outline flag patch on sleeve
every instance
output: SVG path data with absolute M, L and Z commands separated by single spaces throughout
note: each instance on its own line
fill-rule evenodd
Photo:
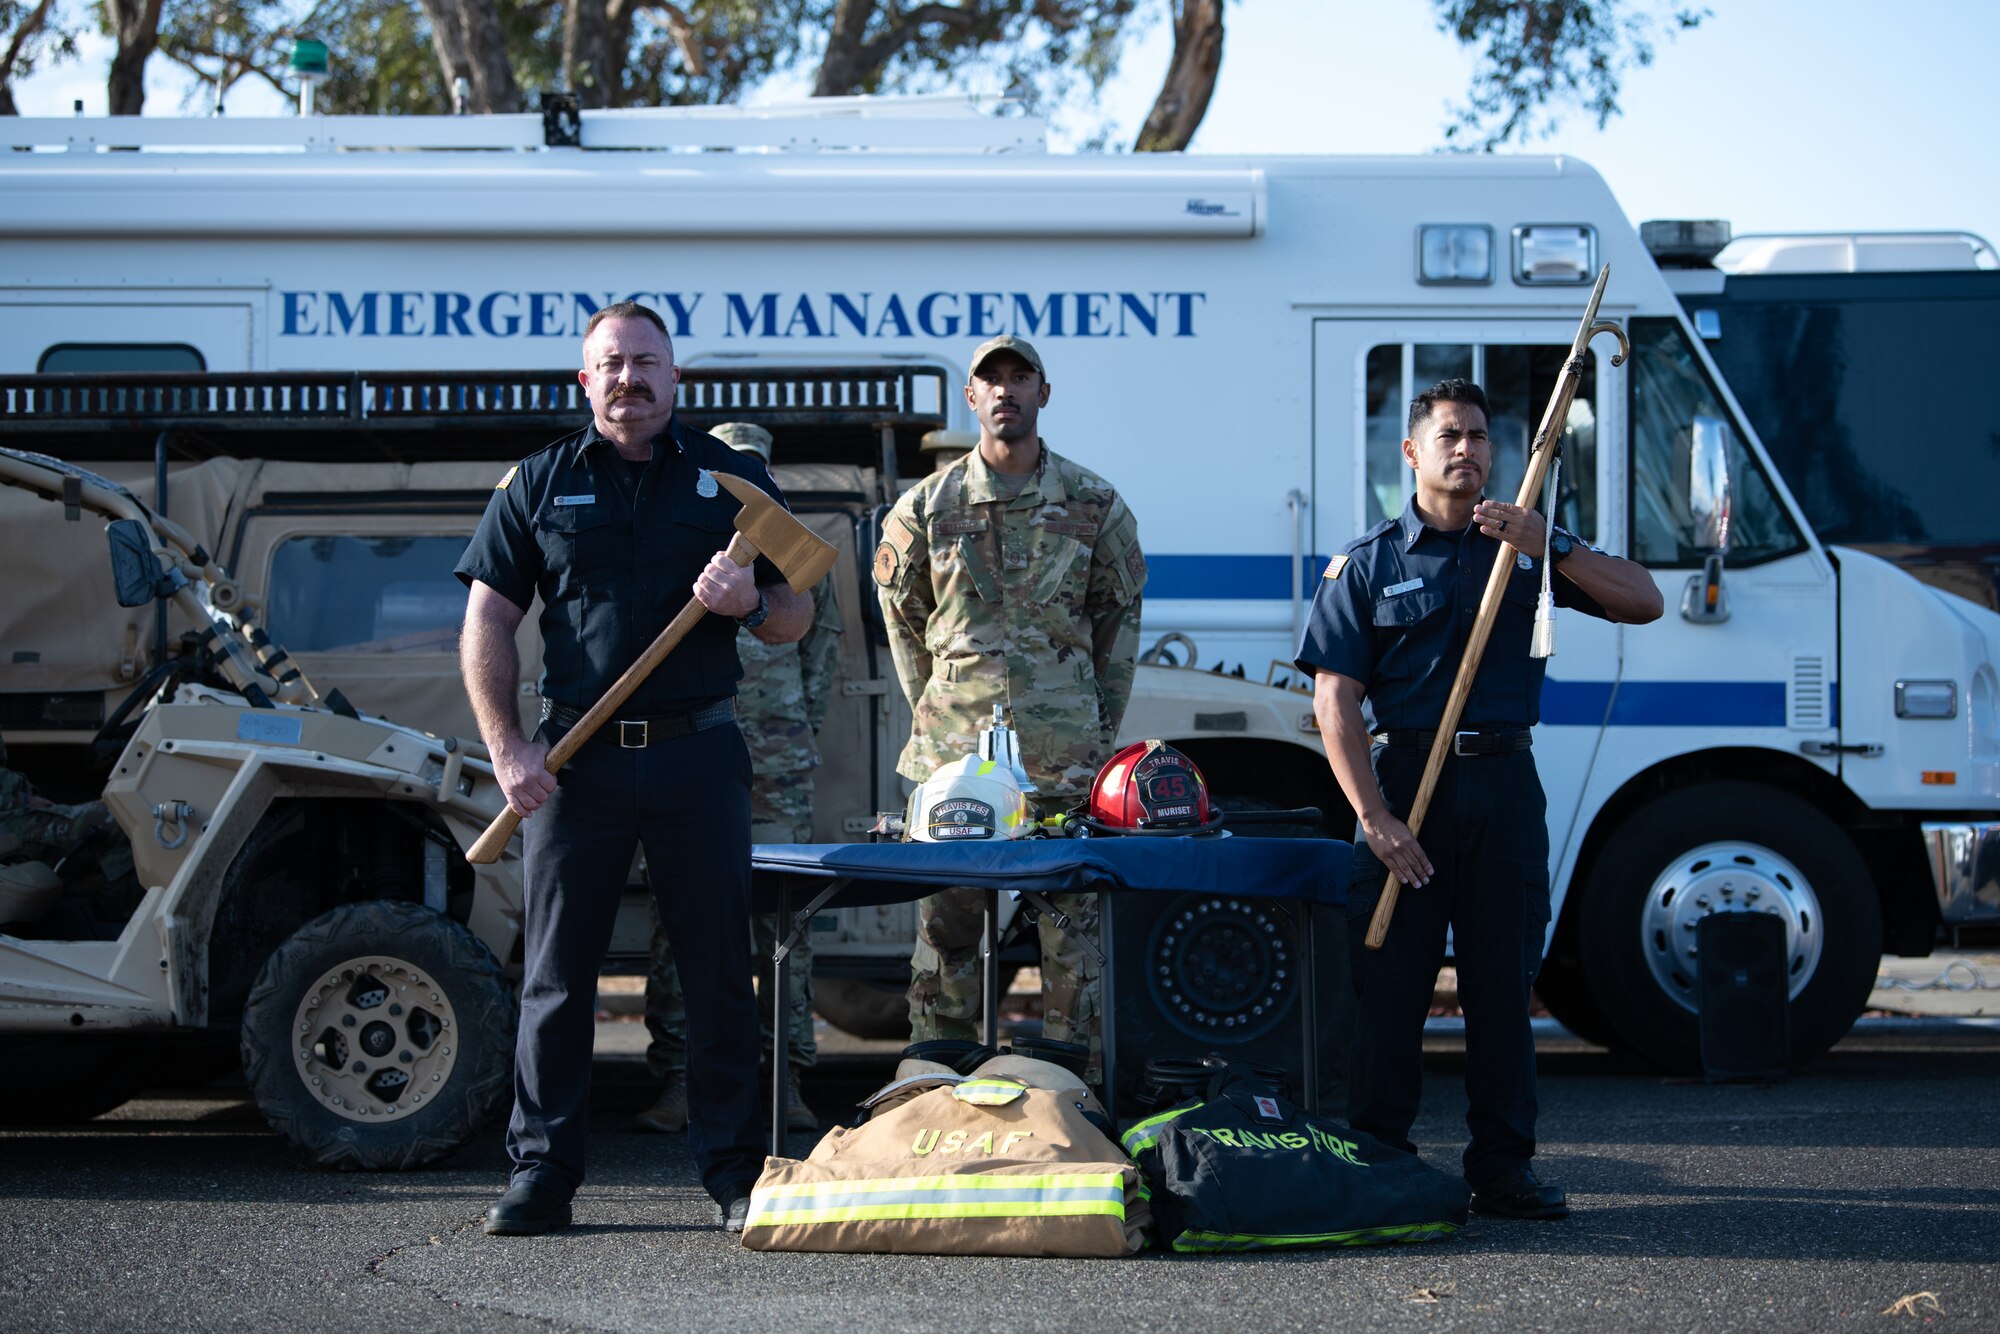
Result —
M 1345 554 L 1332 556 L 1323 574 L 1324 579 L 1338 579 L 1351 558 Z

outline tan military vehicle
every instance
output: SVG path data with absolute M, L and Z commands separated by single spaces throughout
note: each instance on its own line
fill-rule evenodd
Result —
M 139 850 L 147 905 L 117 926 L 116 940 L 43 941 L 34 925 L 0 923 L 0 1043 L 117 1028 L 147 1028 L 147 1050 L 174 1050 L 160 1026 L 226 1034 L 248 1019 L 253 982 L 273 952 L 323 914 L 342 913 L 345 931 L 426 911 L 433 935 L 483 947 L 506 972 L 519 939 L 515 861 L 473 869 L 459 856 L 499 804 L 472 728 L 455 655 L 466 595 L 451 571 L 506 466 L 586 419 L 571 374 L 403 374 L 347 377 L 355 404 L 401 403 L 398 416 L 355 410 L 333 426 L 239 406 L 333 378 L 262 373 L 193 377 L 214 392 L 146 397 L 125 376 L 21 377 L 24 383 L 82 382 L 64 393 L 0 398 L 0 443 L 19 440 L 82 465 L 13 461 L 39 480 L 0 489 L 0 545 L 26 577 L 0 583 L 0 729 L 15 764 L 58 799 L 76 801 L 140 782 L 112 805 Z M 903 786 L 893 769 L 909 725 L 866 572 L 879 520 L 904 478 L 932 466 L 920 440 L 944 424 L 942 383 L 917 385 L 927 372 L 733 372 L 692 369 L 683 382 L 681 412 L 698 425 L 755 420 L 777 435 L 775 474 L 801 518 L 840 550 L 835 589 L 844 626 L 838 683 L 821 730 L 814 837 L 829 842 L 864 840 L 877 812 L 902 808 Z M 1194 756 L 1225 803 L 1336 808 L 1302 693 L 1187 668 L 1193 647 L 1175 635 L 1141 669 L 1121 741 L 1160 736 Z M 457 1142 L 365 1092 L 377 1064 L 351 1048 L 368 1021 L 340 992 L 288 1001 L 294 1012 L 340 1006 L 348 1041 L 296 1059 L 298 1091 L 271 1092 L 268 1060 L 254 1070 L 260 1106 L 320 1158 L 375 1166 L 420 1161 Z M 872 1036 L 906 1031 L 903 1002 L 915 911 L 906 905 L 826 913 L 813 924 L 821 1013 L 835 1024 Z M 45 500 L 85 467 L 105 482 L 78 481 L 97 516 L 135 515 L 179 539 L 188 579 L 214 592 L 124 608 L 115 597 L 100 523 L 69 523 Z M 55 948 L 118 953 L 120 986 L 169 929 L 186 959 L 156 968 L 159 997 L 136 1012 L 61 1011 L 29 965 Z M 185 678 L 199 664 L 227 665 L 205 640 L 213 609 L 282 685 L 273 711 L 246 706 L 233 680 Z M 148 1076 L 145 1061 L 115 1081 L 67 1040 L 61 1053 L 80 1115 L 114 1104 Z M 635 870 L 607 967 L 643 972 L 651 923 Z M 507 1023 L 487 1016 L 476 1045 L 461 1037 L 452 1069 L 504 1070 Z M 521 628 L 523 717 L 535 716 L 541 653 L 532 612 Z M 341 1133 L 322 1149 L 299 1136 L 287 1099 Z M 253 760 L 255 802 L 221 822 L 214 813 Z M 263 738 L 265 715 L 301 721 L 297 743 Z M 393 965 L 437 982 L 442 966 L 412 959 Z M 203 885 L 192 917 L 176 877 Z M 313 1067 L 339 1055 L 349 1069 L 340 1081 Z M 538 409 L 495 412 L 495 397 L 519 404 L 534 393 Z M 50 1120 L 59 1109 L 47 1100 L 15 1115 Z M 194 826 L 155 816 L 190 805 Z M 356 719 L 326 707 L 336 688 Z M 172 850 L 160 845 L 190 827 L 196 836 Z M 163 481 L 170 523 L 155 521 Z M 416 415 L 417 385 L 435 406 Z M 372 1148 L 422 1138 L 410 1151 Z
M 163 1034 L 237 1037 L 254 1099 L 279 1133 L 323 1163 L 360 1167 L 414 1167 L 452 1150 L 484 1124 L 508 1092 L 514 1006 L 500 963 L 514 952 L 521 905 L 518 860 L 473 868 L 459 854 L 504 804 L 482 748 L 360 712 L 336 690 L 321 688 L 265 636 L 238 586 L 201 542 L 111 479 L 47 457 L 0 449 L 0 482 L 41 504 L 38 524 L 12 507 L 6 528 L 19 551 L 73 549 L 85 533 L 101 548 L 95 561 L 41 571 L 71 591 L 71 626 L 102 622 L 98 607 L 144 609 L 165 598 L 189 631 L 186 650 L 139 673 L 92 737 L 117 749 L 101 795 L 131 845 L 134 883 L 121 901 L 115 886 L 95 886 L 89 902 L 74 902 L 58 872 L 6 898 L 0 937 L 0 1046 L 13 1090 L 0 1115 L 16 1123 L 91 1114 L 120 1102 L 175 1056 L 201 1063 L 198 1041 L 160 1041 Z M 11 644 L 33 637 L 10 621 Z

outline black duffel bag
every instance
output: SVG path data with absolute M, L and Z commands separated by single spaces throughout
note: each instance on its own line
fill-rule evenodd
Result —
M 1214 1252 L 1293 1247 L 1328 1247 L 1440 1240 L 1466 1224 L 1470 1191 L 1462 1179 L 1441 1173 L 1416 1157 L 1330 1119 L 1306 1115 L 1269 1080 L 1243 1065 L 1225 1065 L 1210 1082 L 1205 1095 L 1135 1124 L 1120 1141 L 1142 1170 L 1160 1240 L 1181 1252 Z

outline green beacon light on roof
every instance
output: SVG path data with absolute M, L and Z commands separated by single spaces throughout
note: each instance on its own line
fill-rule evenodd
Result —
M 328 48 L 319 40 L 299 38 L 295 40 L 289 60 L 289 69 L 299 82 L 299 115 L 304 116 L 314 115 L 314 96 L 316 85 L 330 76 Z

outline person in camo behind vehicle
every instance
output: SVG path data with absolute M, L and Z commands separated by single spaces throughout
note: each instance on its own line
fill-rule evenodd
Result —
M 1146 567 L 1133 514 L 1110 483 L 1048 449 L 1038 434 L 1039 414 L 1051 395 L 1042 359 L 1029 342 L 1011 335 L 991 339 L 974 352 L 964 393 L 981 429 L 978 448 L 905 492 L 887 518 L 873 568 L 899 680 L 913 712 L 912 733 L 897 766 L 903 777 L 922 783 L 939 767 L 976 750 L 978 735 L 1002 705 L 1039 804 L 1056 810 L 1082 797 L 1109 754 L 1132 691 Z M 909 997 L 912 1041 L 976 1036 L 982 998 L 978 953 L 984 895 L 961 887 L 921 899 Z M 1091 1081 L 1102 1077 L 1096 960 L 1074 936 L 1096 932 L 1095 895 L 1054 895 L 1054 906 L 1072 921 L 1069 933 L 1047 918 L 1040 922 L 1045 1037 L 1088 1044 Z
M 830 573 L 812 591 L 813 625 L 797 644 L 766 644 L 751 631 L 739 630 L 737 648 L 746 673 L 737 695 L 738 722 L 751 756 L 752 840 L 763 844 L 812 842 L 814 773 L 822 761 L 815 737 L 824 717 L 837 674 L 842 625 Z M 636 1129 L 673 1134 L 687 1126 L 685 999 L 669 942 L 655 921 L 645 997 L 645 1020 L 650 1039 L 646 1055 L 649 1071 L 663 1083 L 658 1099 L 635 1117 Z M 792 953 L 786 1005 L 790 1034 L 786 1123 L 789 1130 L 814 1130 L 819 1124 L 799 1095 L 799 1075 L 815 1064 L 811 933 L 804 933 Z M 731 422 L 713 427 L 711 435 L 770 464 L 773 436 L 758 424 Z M 777 913 L 754 916 L 752 972 L 768 981 L 778 933 Z M 773 1009 L 768 988 L 759 988 L 759 1012 L 763 1030 L 760 1051 L 769 1051 Z

